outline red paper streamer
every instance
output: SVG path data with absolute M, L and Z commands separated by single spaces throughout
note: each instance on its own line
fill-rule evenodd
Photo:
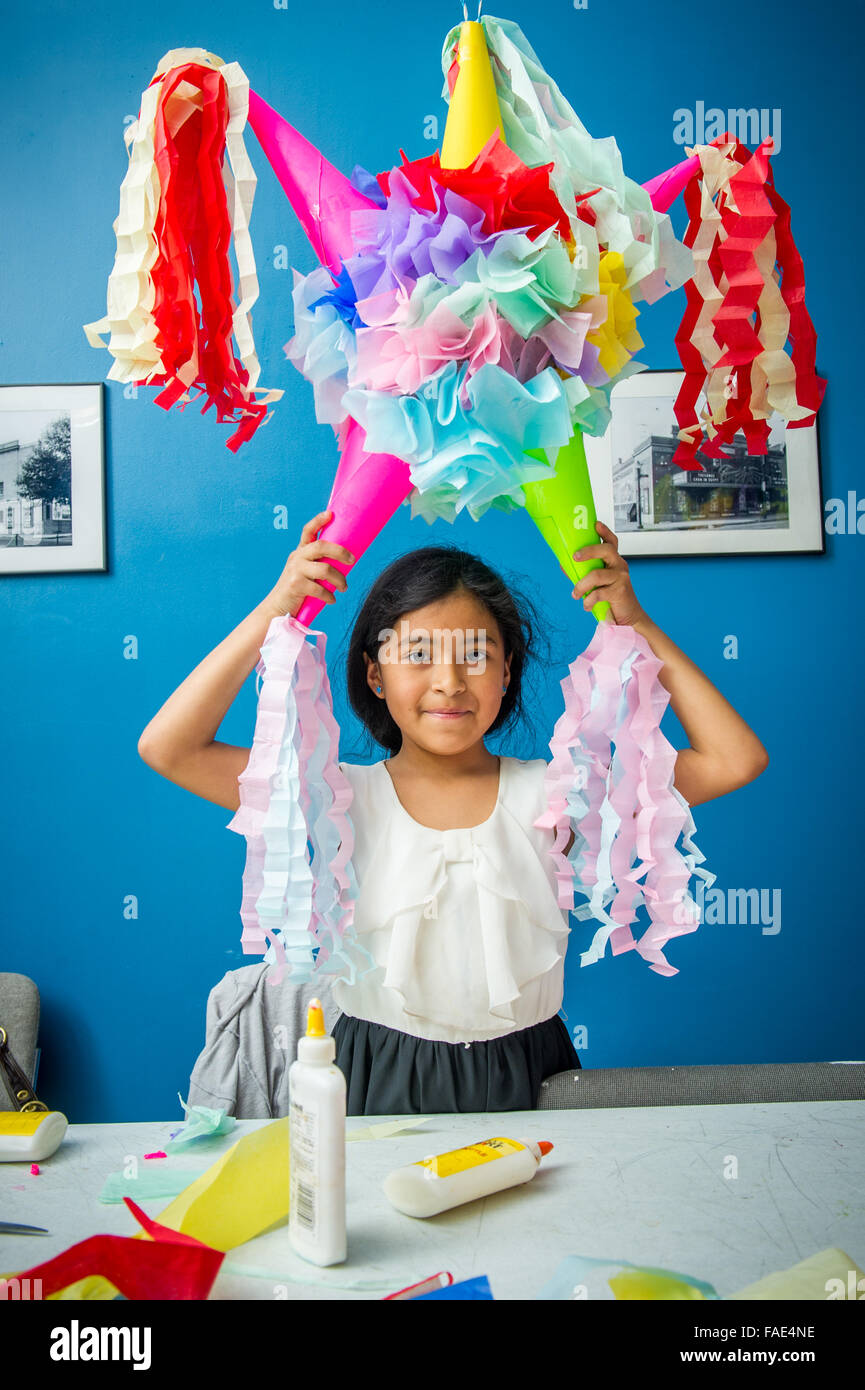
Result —
M 789 423 L 792 428 L 812 425 L 827 383 L 816 375 L 816 334 L 804 303 L 804 268 L 790 229 L 790 209 L 777 193 L 769 160 L 770 141 L 763 142 L 754 153 L 727 133 L 711 143 L 719 149 L 731 143 L 733 156 L 742 166 L 730 179 L 728 192 L 720 192 L 717 205 L 726 238 L 717 237 L 707 265 L 716 286 L 725 275 L 728 287 L 712 321 L 715 338 L 723 352 L 715 366 L 730 368 L 735 374 L 735 391 L 728 401 L 726 419 L 718 423 L 712 440 L 705 440 L 695 407 L 707 380 L 703 357 L 691 340 L 704 301 L 692 280 L 686 286 L 687 307 L 675 340 L 686 376 L 673 407 L 680 429 L 689 433 L 689 438 L 679 443 L 672 461 L 686 470 L 703 468 L 696 457 L 698 450 L 706 457 L 725 458 L 724 446 L 743 430 L 750 455 L 766 455 L 770 430 L 768 421 L 752 414 L 751 368 L 763 349 L 759 339 L 760 315 L 758 304 L 763 284 L 754 254 L 775 223 L 777 263 L 781 273 L 780 291 L 790 314 L 791 357 L 796 375 L 796 399 L 812 413 Z M 683 242 L 692 247 L 700 225 L 702 172 L 685 187 L 685 200 L 690 220 Z
M 185 63 L 163 76 L 156 116 L 154 156 L 162 191 L 154 230 L 159 253 L 151 271 L 155 294 L 153 314 L 157 327 L 156 343 L 165 371 L 148 383 L 166 387 L 154 400 L 168 410 L 187 392 L 208 397 L 202 413 L 215 405 L 219 422 L 239 423 L 238 429 L 225 443 L 233 452 L 250 439 L 264 419 L 268 408 L 251 394 L 248 371 L 232 350 L 232 279 L 228 253 L 232 232 L 222 171 L 228 115 L 228 97 L 223 76 L 216 70 L 199 63 Z M 200 312 L 194 295 L 197 283 L 201 302 Z M 196 98 L 190 98 L 189 85 L 195 88 Z
M 703 470 L 703 466 L 695 456 L 702 431 L 696 410 L 697 402 L 705 380 L 705 370 L 702 355 L 691 340 L 701 311 L 703 299 L 693 279 L 685 283 L 686 309 L 676 335 L 675 342 L 684 371 L 684 378 L 674 405 L 674 411 L 680 430 L 691 432 L 691 442 L 681 441 L 671 459 L 685 471 Z M 689 217 L 689 223 L 683 238 L 684 244 L 690 248 L 695 244 L 700 224 L 701 194 L 699 177 L 695 177 L 684 189 L 684 198 Z
M 816 374 L 816 332 L 805 305 L 804 264 L 792 237 L 790 207 L 778 194 L 770 174 L 767 195 L 777 217 L 775 227 L 778 263 L 781 270 L 781 295 L 790 313 L 790 327 L 789 336 L 792 346 L 791 357 L 796 371 L 797 401 L 812 411 L 811 416 L 789 422 L 791 428 L 806 428 L 812 425 L 825 393 L 827 382 Z

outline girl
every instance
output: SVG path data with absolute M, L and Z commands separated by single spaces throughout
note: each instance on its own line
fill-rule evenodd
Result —
M 548 1075 L 581 1066 L 560 1011 L 569 913 L 557 904 L 551 833 L 533 825 L 543 812 L 545 760 L 494 756 L 484 739 L 521 715 L 521 685 L 535 637 L 531 603 L 516 599 L 497 574 L 476 557 L 451 546 L 431 546 L 396 559 L 373 584 L 354 623 L 348 658 L 348 696 L 353 709 L 388 757 L 370 765 L 339 764 L 352 785 L 353 862 L 358 889 L 353 926 L 379 967 L 352 983 L 334 980 L 336 1061 L 347 1077 L 347 1114 L 480 1112 L 535 1108 L 541 1083 Z M 139 753 L 152 768 L 179 785 L 234 812 L 239 808 L 238 779 L 249 761 L 250 749 L 220 743 L 215 737 L 226 711 L 255 666 L 272 618 L 296 613 L 307 595 L 335 602 L 322 577 L 344 591 L 348 581 L 327 559 L 355 563 L 349 550 L 315 536 L 333 515 L 328 510 L 310 519 L 271 594 L 182 682 L 140 736 Z M 600 557 L 605 568 L 592 571 L 571 592 L 588 609 L 603 596 L 617 623 L 633 625 L 664 664 L 660 677 L 690 742 L 675 759 L 674 785 L 692 807 L 743 786 L 764 771 L 769 758 L 760 740 L 707 678 L 652 621 L 637 601 L 615 534 L 599 521 L 600 544 L 583 549 L 581 558 Z

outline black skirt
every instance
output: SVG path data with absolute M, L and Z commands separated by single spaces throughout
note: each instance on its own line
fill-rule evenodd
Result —
M 341 1013 L 331 1031 L 336 1043 L 336 1064 L 344 1073 L 347 1085 L 347 1115 L 390 1115 L 535 1110 L 542 1081 L 558 1072 L 580 1068 L 581 1063 L 562 1018 L 557 1014 L 539 1024 L 492 1039 L 468 1044 L 423 1039 L 379 1024 Z

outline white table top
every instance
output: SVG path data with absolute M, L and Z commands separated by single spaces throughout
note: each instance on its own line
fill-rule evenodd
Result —
M 432 1115 L 418 1129 L 387 1138 L 346 1144 L 348 1259 L 341 1265 L 319 1268 L 304 1261 L 290 1248 L 286 1224 L 228 1252 L 210 1296 L 215 1299 L 379 1299 L 445 1268 L 456 1281 L 487 1274 L 495 1299 L 534 1299 L 563 1259 L 576 1253 L 671 1268 L 710 1282 L 723 1299 L 774 1270 L 784 1269 L 828 1246 L 839 1246 L 865 1268 L 865 1102 L 783 1103 Z M 126 1158 L 160 1149 L 182 1120 L 164 1122 L 70 1126 L 62 1147 L 31 1177 L 28 1164 L 0 1163 L 0 1219 L 46 1226 L 50 1236 L 0 1236 L 0 1272 L 23 1270 L 96 1233 L 134 1234 L 139 1228 L 123 1204 L 101 1204 L 97 1198 L 109 1173 L 122 1172 Z M 428 1155 L 497 1135 L 554 1142 L 554 1147 L 531 1182 L 421 1221 L 397 1212 L 381 1192 L 381 1182 L 390 1170 Z M 202 1171 L 243 1134 L 269 1121 L 239 1121 L 233 1133 L 169 1156 L 160 1166 Z M 348 1117 L 347 1130 L 366 1127 L 390 1117 Z M 170 1198 L 140 1203 L 155 1218 Z

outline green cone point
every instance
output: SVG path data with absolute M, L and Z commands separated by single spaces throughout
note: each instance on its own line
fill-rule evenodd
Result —
M 568 576 L 576 583 L 593 569 L 604 567 L 600 558 L 577 561 L 573 560 L 573 550 L 602 542 L 596 530 L 596 513 L 581 430 L 577 429 L 568 444 L 559 450 L 555 463 L 555 476 L 522 485 L 526 500 L 526 509 Z M 589 611 L 599 621 L 612 620 L 609 602 L 599 599 Z M 549 462 L 548 454 L 542 450 L 525 450 L 530 457 Z

